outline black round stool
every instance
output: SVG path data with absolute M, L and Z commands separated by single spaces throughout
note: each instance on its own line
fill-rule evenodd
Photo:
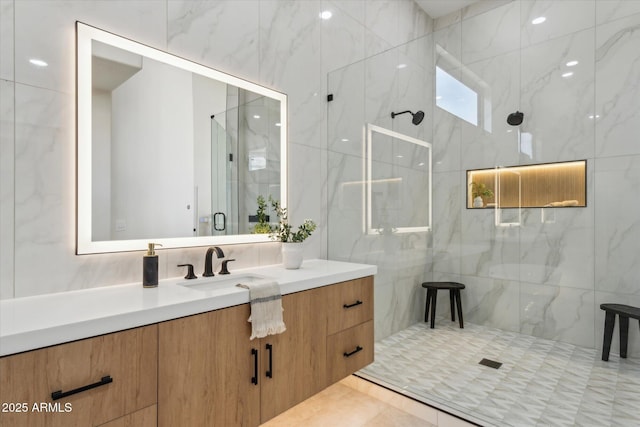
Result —
M 422 282 L 422 287 L 427 289 L 426 305 L 425 310 L 425 322 L 427 322 L 429 317 L 429 310 L 431 305 L 430 319 L 431 318 L 430 328 L 434 328 L 437 296 L 437 291 L 441 289 L 444 290 L 448 289 L 450 294 L 451 316 L 453 321 L 455 321 L 455 307 L 457 306 L 460 328 L 463 328 L 463 316 L 462 312 L 460 290 L 465 288 L 465 285 L 457 282 Z

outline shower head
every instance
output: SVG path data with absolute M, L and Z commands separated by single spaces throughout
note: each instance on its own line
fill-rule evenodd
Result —
M 507 118 L 507 122 L 509 125 L 516 126 L 520 125 L 523 121 L 524 114 L 521 112 L 517 111 L 514 113 L 509 114 Z
M 412 115 L 412 123 L 415 125 L 419 125 L 422 121 L 423 120 L 425 115 L 423 111 L 417 111 L 415 114 L 408 110 L 405 111 L 397 113 L 392 112 L 391 114 L 391 118 L 393 119 L 398 115 L 409 113 Z

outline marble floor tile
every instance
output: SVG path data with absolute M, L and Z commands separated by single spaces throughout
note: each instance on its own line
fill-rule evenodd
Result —
M 434 329 L 423 323 L 415 324 L 376 343 L 375 362 L 356 374 L 442 410 L 452 413 L 484 426 L 576 426 L 595 427 L 640 425 L 640 355 L 630 354 L 628 359 L 621 359 L 613 347 L 609 362 L 602 362 L 600 351 L 564 343 L 467 323 L 464 329 L 458 329 L 457 324 L 442 322 Z M 483 357 L 503 363 L 498 370 L 478 364 Z M 442 426 L 441 417 L 439 412 L 438 425 Z

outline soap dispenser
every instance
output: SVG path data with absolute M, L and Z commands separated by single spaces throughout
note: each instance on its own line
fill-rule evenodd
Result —
M 158 287 L 158 256 L 155 252 L 155 246 L 162 246 L 161 244 L 153 243 L 148 243 L 148 250 L 146 254 L 143 258 L 143 287 L 147 288 Z

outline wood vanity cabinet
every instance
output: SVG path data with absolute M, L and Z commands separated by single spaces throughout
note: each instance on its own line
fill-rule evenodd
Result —
M 111 426 L 127 426 L 118 422 L 125 422 L 130 413 L 137 427 L 155 426 L 155 408 L 157 393 L 157 324 L 143 327 L 86 339 L 0 358 L 0 401 L 3 406 L 0 416 L 0 426 L 20 427 L 97 426 L 105 424 Z M 65 396 L 54 400 L 52 393 L 59 391 Z M 83 391 L 77 391 L 91 384 L 96 386 Z M 143 411 L 147 416 L 133 415 Z
M 373 289 L 373 276 L 363 278 L 337 284 L 326 287 L 327 297 L 327 320 L 328 326 L 327 349 L 327 375 L 328 383 L 332 384 L 348 376 L 374 361 L 374 340 L 373 317 L 374 310 Z
M 283 318 L 287 329 L 284 333 L 261 338 L 262 369 L 261 386 L 261 422 L 263 423 L 319 392 L 327 386 L 326 367 L 326 319 L 325 315 L 326 299 L 326 291 L 323 287 L 283 296 Z
M 323 297 L 321 288 L 283 296 L 283 317 L 287 329 L 284 333 L 250 341 L 251 327 L 249 322 L 250 306 L 246 304 L 161 323 L 159 335 L 159 427 L 183 425 L 205 426 L 257 426 L 323 389 L 326 385 L 325 353 L 326 343 L 326 326 L 320 305 Z
M 287 329 L 284 333 L 250 341 L 250 308 L 247 304 L 165 322 L 159 325 L 159 372 L 158 423 L 159 427 L 182 426 L 258 426 L 318 392 L 334 382 L 349 375 L 373 361 L 373 278 L 369 277 L 282 296 L 283 316 Z M 344 356 L 357 348 L 362 348 L 351 355 Z
M 260 409 L 259 342 L 250 341 L 249 304 L 232 307 L 160 323 L 159 328 L 158 427 L 189 426 L 256 426 L 260 424 Z

